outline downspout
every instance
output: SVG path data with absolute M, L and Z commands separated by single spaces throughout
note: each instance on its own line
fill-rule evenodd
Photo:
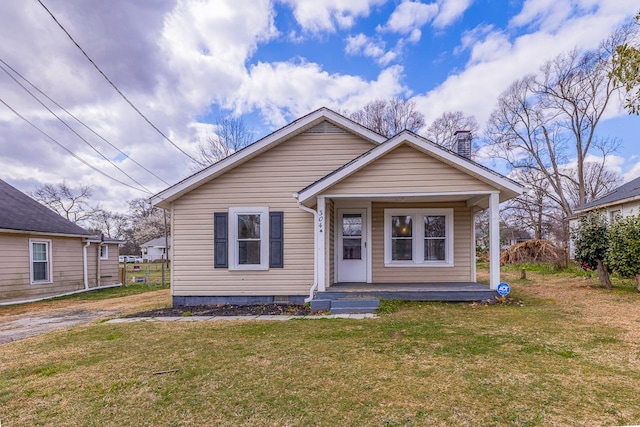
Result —
M 84 287 L 85 289 L 89 289 L 88 275 L 88 268 L 87 249 L 91 243 L 88 239 L 86 243 L 86 244 L 83 248 L 83 271 Z
M 318 286 L 317 275 L 318 277 L 317 266 L 317 258 L 316 260 L 317 252 L 317 236 L 316 229 L 318 222 L 318 213 L 314 210 L 303 205 L 301 203 L 297 198 L 297 193 L 292 196 L 296 198 L 298 207 L 302 210 L 306 212 L 311 213 L 314 217 L 314 281 L 310 289 L 309 293 L 309 297 L 304 300 L 305 304 L 311 301 Z
M 100 281 L 101 273 L 101 249 L 104 245 L 104 234 L 101 234 L 101 239 L 98 247 L 97 254 L 97 259 L 96 280 L 96 286 L 99 287 L 101 286 L 101 279 Z

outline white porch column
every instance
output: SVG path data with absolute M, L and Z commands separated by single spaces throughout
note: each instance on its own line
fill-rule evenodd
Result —
M 325 198 L 322 196 L 317 198 L 317 216 L 316 237 L 315 241 L 317 274 L 318 286 L 318 291 L 325 291 L 326 289 L 325 267 L 326 253 L 326 207 Z
M 497 290 L 500 279 L 500 244 L 499 221 L 499 193 L 491 193 L 489 200 L 489 221 L 490 231 L 489 235 L 490 279 L 490 289 Z

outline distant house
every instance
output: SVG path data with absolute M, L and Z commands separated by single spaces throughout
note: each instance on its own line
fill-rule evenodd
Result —
M 142 258 L 144 262 L 151 262 L 159 260 L 162 260 L 167 252 L 166 243 L 164 237 L 160 237 L 152 240 L 145 243 L 140 246 L 142 254 Z M 171 245 L 171 237 L 168 237 L 169 250 Z M 169 251 L 169 255 L 168 259 L 171 260 L 171 252 Z
M 101 287 L 119 285 L 118 241 L 100 238 L 62 217 L 0 179 L 0 304 L 16 303 L 31 301 L 84 291 Z
M 640 177 L 635 179 L 624 184 L 602 197 L 575 208 L 574 213 L 569 219 L 571 228 L 578 223 L 580 216 L 593 211 L 603 211 L 609 220 L 613 222 L 619 216 L 624 217 L 640 214 Z M 574 252 L 573 241 L 570 241 L 570 257 L 574 258 Z
M 404 131 L 390 138 L 376 133 L 325 107 L 307 115 L 152 197 L 152 204 L 171 211 L 172 249 L 171 289 L 174 305 L 233 303 L 301 302 L 343 284 L 359 284 L 371 289 L 414 284 L 439 284 L 446 288 L 458 288 L 476 282 L 474 216 L 490 207 L 490 290 L 496 290 L 500 281 L 499 248 L 499 203 L 517 196 L 524 191 L 519 184 L 469 159 L 471 140 L 469 132 L 458 132 L 456 150 L 448 150 L 409 131 Z

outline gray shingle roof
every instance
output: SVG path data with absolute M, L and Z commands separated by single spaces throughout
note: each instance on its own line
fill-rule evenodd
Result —
M 41 233 L 59 234 L 85 236 L 91 236 L 90 232 L 64 218 L 0 179 L 0 229 L 23 231 L 31 231 Z
M 606 195 L 576 208 L 576 211 L 580 211 L 592 209 L 602 205 L 606 205 L 634 197 L 640 196 L 640 177 L 639 177 L 627 183 L 622 185 Z

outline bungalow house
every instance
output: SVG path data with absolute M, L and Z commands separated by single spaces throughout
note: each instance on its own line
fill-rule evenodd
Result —
M 165 242 L 165 237 L 159 237 L 140 245 L 142 258 L 144 262 L 151 262 L 163 259 L 167 253 L 167 240 L 169 248 L 171 248 L 171 237 L 168 237 Z M 169 250 L 168 255 L 168 259 L 171 260 L 171 253 Z
M 476 283 L 474 215 L 490 208 L 491 237 L 490 290 L 496 290 L 500 280 L 499 251 L 499 203 L 522 193 L 523 188 L 509 179 L 470 160 L 470 134 L 461 131 L 455 153 L 407 131 L 388 139 L 326 108 L 321 108 L 293 122 L 245 148 L 157 194 L 150 199 L 154 205 L 171 211 L 172 248 L 171 291 L 174 305 L 309 301 L 314 295 L 348 285 L 370 289 L 408 288 L 420 284 L 437 284 L 444 289 L 474 285 L 489 289 Z
M 0 305 L 11 304 L 32 301 L 104 287 L 119 285 L 118 241 L 102 239 L 62 217 L 0 179 Z

